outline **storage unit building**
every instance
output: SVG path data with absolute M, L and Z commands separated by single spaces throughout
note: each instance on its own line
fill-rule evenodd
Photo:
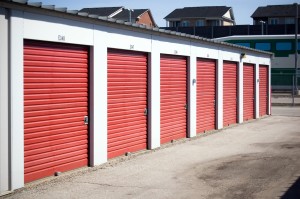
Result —
M 268 111 L 268 101 L 269 99 L 268 94 L 269 90 L 268 85 L 269 80 L 268 75 L 268 70 L 269 72 L 268 66 L 264 65 L 259 65 L 259 116 L 262 116 L 267 115 Z
M 244 121 L 246 121 L 254 118 L 255 116 L 255 87 L 254 83 L 255 85 L 254 79 L 255 81 L 255 69 L 253 64 L 244 64 L 243 73 L 243 97 L 244 95 L 243 101 L 244 107 L 243 111 L 243 115 Z
M 161 55 L 160 62 L 160 124 L 161 142 L 162 144 L 167 142 L 181 138 L 185 138 L 187 135 L 187 77 L 187 62 L 186 57 L 179 56 L 165 55 Z
M 110 49 L 108 51 L 108 158 L 124 155 L 127 152 L 133 152 L 147 148 L 147 71 L 147 53 Z
M 237 114 L 238 94 L 238 81 L 237 76 L 238 78 L 238 67 L 236 62 L 231 62 L 227 61 L 223 63 L 223 125 L 226 126 L 237 123 Z
M 24 1 L 0 1 L 0 93 L 0 139 L 0 194 L 23 187 L 25 183 L 76 168 L 103 164 L 109 159 L 124 155 L 128 152 L 159 148 L 163 144 L 173 140 L 189 138 L 207 130 L 220 129 L 229 124 L 243 121 L 243 116 L 247 119 L 256 118 L 259 108 L 261 115 L 270 114 L 269 84 L 270 62 L 272 54 L 261 51 L 213 41 L 190 35 L 151 28 L 145 26 L 106 19 L 97 16 Z M 261 65 L 268 66 L 261 71 L 257 67 Z M 248 56 L 241 57 L 242 53 Z
M 42 42 L 25 41 L 24 44 L 24 168 L 25 182 L 27 182 L 52 175 L 56 172 L 60 172 L 88 165 L 88 127 L 84 121 L 84 117 L 88 115 L 88 50 L 85 46 L 80 46 Z
M 197 59 L 197 81 L 198 79 L 197 86 L 197 133 L 203 132 L 215 129 L 216 125 L 216 69 L 216 61 L 212 59 Z

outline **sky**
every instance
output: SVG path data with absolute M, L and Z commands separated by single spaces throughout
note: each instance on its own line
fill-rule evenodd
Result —
M 46 5 L 54 5 L 57 7 L 66 7 L 71 10 L 79 10 L 83 8 L 98 7 L 111 7 L 124 6 L 125 8 L 136 9 L 150 9 L 155 20 L 158 26 L 162 27 L 166 26 L 166 22 L 163 18 L 177 8 L 189 7 L 206 6 L 225 6 L 232 7 L 236 22 L 237 25 L 252 24 L 253 22 L 251 16 L 257 7 L 261 6 L 272 5 L 277 5 L 299 3 L 300 5 L 300 0 L 176 0 L 112 0 L 33 0 L 35 1 L 29 0 L 30 2 L 34 2 L 39 1 Z

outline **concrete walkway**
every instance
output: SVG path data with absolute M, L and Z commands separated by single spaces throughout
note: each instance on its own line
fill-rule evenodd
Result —
M 65 198 L 81 198 L 139 198 L 143 199 L 176 198 L 232 198 L 287 198 L 292 199 L 300 196 L 300 152 L 300 107 L 273 107 L 273 116 L 225 129 L 215 133 L 178 143 L 173 144 L 164 148 L 129 158 L 125 161 L 115 160 L 105 166 L 96 168 L 82 169 L 78 171 L 64 174 L 54 179 L 29 185 L 24 189 L 16 192 L 6 198 L 35 198 L 42 199 Z

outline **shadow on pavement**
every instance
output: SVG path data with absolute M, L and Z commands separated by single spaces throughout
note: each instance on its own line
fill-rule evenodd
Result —
M 299 199 L 300 197 L 300 176 L 295 182 L 287 191 L 287 193 L 286 191 L 282 197 L 281 195 L 281 199 Z

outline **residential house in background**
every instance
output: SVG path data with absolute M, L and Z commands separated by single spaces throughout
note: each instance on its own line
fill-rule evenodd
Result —
M 125 8 L 121 6 L 118 7 L 105 7 L 89 8 L 84 8 L 79 11 L 81 12 L 85 12 L 90 14 L 94 14 L 98 15 L 102 17 L 107 17 L 111 18 L 121 12 Z
M 295 24 L 296 10 L 296 6 L 295 4 L 290 4 L 288 5 L 270 5 L 266 6 L 258 7 L 255 11 L 251 16 L 253 19 L 253 23 L 254 25 L 258 25 L 262 23 L 262 22 L 268 24 L 272 25 L 281 24 Z M 298 6 L 298 10 L 300 11 L 300 5 L 297 5 Z M 300 13 L 299 11 L 298 13 L 298 17 L 299 19 Z M 299 24 L 299 20 L 298 19 L 298 24 Z
M 235 20 L 232 8 L 231 7 L 221 6 L 209 6 L 205 7 L 187 7 L 176 9 L 169 14 L 164 18 L 166 20 L 168 28 L 169 27 L 188 27 L 211 26 L 230 26 L 235 25 Z
M 127 9 L 124 7 L 99 7 L 95 8 L 84 8 L 79 12 L 86 12 L 86 13 L 98 15 L 104 17 L 113 18 L 119 20 L 125 21 L 129 21 L 133 23 L 142 24 L 151 27 L 157 27 L 156 23 L 150 10 L 151 9 Z

